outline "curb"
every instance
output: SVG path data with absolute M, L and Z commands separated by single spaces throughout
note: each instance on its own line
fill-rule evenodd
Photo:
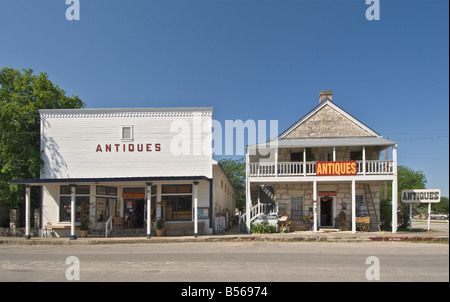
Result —
M 157 243 L 164 244 L 169 243 L 222 242 L 340 242 L 344 243 L 367 242 L 449 242 L 449 236 L 366 236 L 354 236 L 350 237 L 344 236 L 256 236 L 232 236 L 206 237 L 199 237 L 195 238 L 191 237 L 185 238 L 157 237 L 153 237 L 149 239 L 145 238 L 89 238 L 91 239 L 79 238 L 76 240 L 71 240 L 67 238 L 53 238 L 49 239 L 37 238 L 33 238 L 29 240 L 22 238 L 0 238 L 0 245 L 11 245 L 34 246 L 53 245 L 58 246 L 69 245 L 97 245 L 101 244 L 105 245 L 124 244 L 150 244 Z
M 375 241 L 395 241 L 399 242 L 408 241 L 427 241 L 442 242 L 449 241 L 449 236 L 436 237 L 436 236 L 432 237 L 410 236 L 391 236 L 389 237 L 369 237 L 370 240 Z

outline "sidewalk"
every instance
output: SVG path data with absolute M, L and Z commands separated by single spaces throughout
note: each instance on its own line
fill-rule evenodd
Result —
M 354 234 L 350 231 L 341 231 L 341 232 L 321 230 L 315 233 L 311 231 L 287 233 L 263 234 L 246 234 L 240 233 L 234 228 L 224 234 L 216 235 L 203 235 L 196 238 L 192 236 L 169 236 L 159 237 L 153 236 L 149 239 L 142 237 L 122 237 L 100 238 L 79 238 L 75 240 L 69 240 L 69 238 L 49 238 L 35 237 L 28 240 L 22 237 L 0 237 L 0 245 L 82 245 L 105 244 L 138 244 L 161 243 L 221 242 L 248 242 L 252 241 L 271 242 L 361 242 L 384 241 L 422 241 L 449 242 L 449 231 L 444 231 L 400 232 L 393 234 L 389 232 L 358 232 Z

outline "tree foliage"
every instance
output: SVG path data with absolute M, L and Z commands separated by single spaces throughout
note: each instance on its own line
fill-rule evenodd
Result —
M 407 167 L 403 166 L 398 166 L 398 223 L 400 227 L 404 227 L 406 228 L 409 224 L 409 204 L 405 204 L 401 202 L 402 198 L 401 194 L 402 190 L 415 189 L 426 189 L 427 180 L 425 174 L 421 171 L 415 171 Z M 392 193 L 392 186 L 388 186 L 388 193 L 389 199 L 382 201 L 381 206 L 381 219 L 386 223 L 392 221 L 391 201 Z M 418 205 L 413 205 L 416 207 Z
M 245 168 L 246 166 L 244 157 L 236 160 L 232 159 L 225 159 L 219 160 L 219 164 L 225 172 L 225 173 L 231 181 L 232 185 L 236 192 L 236 207 L 241 211 L 245 212 L 246 202 L 246 192 L 245 188 L 246 180 L 246 175 Z
M 0 162 L 1 166 L 0 175 L 0 201 L 6 202 L 12 207 L 18 207 L 24 197 L 24 191 L 23 186 L 10 184 L 11 179 L 35 179 L 39 178 L 42 162 L 40 156 L 40 124 L 39 109 L 53 109 L 82 108 L 86 105 L 76 96 L 68 97 L 63 90 L 49 80 L 46 73 L 41 73 L 33 76 L 33 70 L 29 69 L 18 70 L 11 68 L 2 68 L 0 72 Z

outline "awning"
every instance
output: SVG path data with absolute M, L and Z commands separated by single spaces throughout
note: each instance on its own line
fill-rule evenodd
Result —
M 204 176 L 172 176 L 168 177 L 130 177 L 108 178 L 71 178 L 49 179 L 19 179 L 11 180 L 10 183 L 15 184 L 21 184 L 33 186 L 37 186 L 49 184 L 67 184 L 90 183 L 110 183 L 117 182 L 115 183 L 124 182 L 141 182 L 170 181 L 199 181 L 201 180 L 210 181 L 210 179 Z

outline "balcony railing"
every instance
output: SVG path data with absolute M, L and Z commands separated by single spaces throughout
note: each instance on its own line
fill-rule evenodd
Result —
M 275 163 L 269 163 L 261 162 L 259 163 L 249 163 L 249 177 L 272 177 L 295 176 L 316 176 L 316 162 L 277 162 L 277 169 Z M 356 161 L 356 175 L 394 175 L 393 165 L 393 161 L 387 160 L 368 160 L 362 161 Z

